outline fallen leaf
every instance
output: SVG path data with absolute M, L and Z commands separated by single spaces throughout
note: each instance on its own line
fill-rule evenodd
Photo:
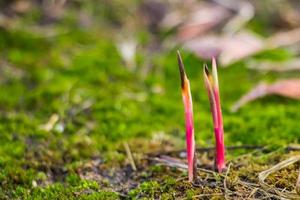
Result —
M 251 2 L 245 1 L 225 0 L 213 0 L 216 2 L 226 8 L 230 10 L 232 10 L 236 12 L 237 14 L 232 17 L 225 25 L 223 29 L 224 32 L 229 33 L 234 33 L 241 29 L 246 24 L 254 17 L 255 11 L 254 7 Z
M 263 39 L 257 35 L 251 32 L 248 32 L 244 31 L 237 34 L 232 36 L 232 35 L 228 36 L 223 39 L 223 44 L 224 46 L 219 58 L 220 64 L 224 65 L 228 65 L 239 60 L 254 54 L 262 50 L 264 45 L 263 43 Z
M 214 0 L 214 3 L 191 3 L 167 14 L 161 24 L 166 27 L 172 28 L 177 27 L 177 41 L 182 44 L 187 49 L 204 59 L 209 59 L 212 57 L 217 57 L 222 66 L 227 66 L 233 63 L 262 51 L 272 49 L 283 47 L 298 47 L 300 42 L 300 27 L 291 30 L 279 32 L 272 35 L 270 37 L 264 38 L 250 31 L 243 28 L 248 21 L 253 18 L 255 11 L 254 7 L 251 2 L 245 1 L 235 2 L 231 0 Z
M 144 22 L 147 26 L 150 31 L 151 32 L 156 34 L 159 29 L 159 27 L 161 22 L 165 16 L 167 11 L 167 6 L 165 2 L 158 0 L 143 0 L 140 6 L 139 11 L 141 13 L 141 17 Z
M 257 52 L 262 50 L 264 48 L 264 44 L 262 38 L 251 32 L 247 31 L 243 31 L 232 35 L 210 35 L 204 36 L 200 38 L 188 41 L 184 45 L 185 48 L 193 52 L 200 57 L 205 59 L 209 59 L 212 57 L 219 57 L 219 61 L 221 65 L 227 65 L 231 63 L 251 55 Z
M 296 28 L 288 31 L 280 32 L 275 34 L 269 38 L 267 40 L 265 46 L 266 44 L 266 48 L 276 48 L 280 47 L 293 45 L 300 42 L 300 28 Z
M 18 13 L 25 13 L 29 11 L 33 6 L 32 2 L 27 0 L 21 0 L 13 2 L 12 6 L 11 6 L 14 11 Z
M 68 0 L 58 0 L 54 1 L 42 1 L 42 4 L 41 8 L 43 11 L 43 21 L 42 19 L 43 24 L 50 24 L 62 18 L 66 10 L 64 9 L 66 5 Z
M 231 15 L 229 10 L 215 3 L 198 2 L 189 2 L 188 4 L 180 5 L 168 12 L 160 24 L 160 27 L 164 29 L 172 29 L 177 27 L 177 41 L 184 41 L 189 40 L 198 36 L 202 35 L 215 27 L 219 24 L 227 19 Z
M 274 49 L 279 47 L 292 46 L 296 44 L 300 43 L 300 27 L 289 31 L 277 33 L 270 37 L 265 39 L 249 31 L 241 31 L 234 34 L 222 34 L 218 35 L 214 34 L 207 35 L 196 39 L 190 40 L 184 43 L 184 47 L 189 50 L 193 52 L 200 57 L 204 59 L 209 59 L 212 57 L 219 57 L 220 64 L 224 66 L 229 65 L 237 61 L 255 54 L 264 50 Z
M 280 6 L 279 7 L 279 14 L 282 21 L 288 25 L 292 27 L 299 27 L 300 25 L 300 6 L 299 2 L 295 1 L 290 1 L 289 3 L 283 4 Z
M 229 11 L 220 6 L 216 4 L 207 4 L 205 5 L 199 6 L 195 9 L 178 29 L 177 37 L 180 41 L 184 41 L 189 40 L 203 34 L 204 33 L 210 30 L 223 21 L 228 18 L 229 14 Z
M 243 96 L 232 106 L 231 111 L 235 112 L 244 105 L 253 100 L 263 97 L 267 95 L 277 95 L 300 100 L 300 79 L 291 79 L 287 80 L 281 80 L 270 85 L 265 83 L 262 83 L 257 86 L 249 92 Z
M 292 79 L 288 80 L 283 80 L 279 81 L 274 84 L 273 84 L 268 87 L 268 93 L 271 94 L 275 94 L 288 97 L 290 98 L 299 99 L 300 101 L 300 79 Z
M 17 23 L 16 20 L 1 13 L 0 14 L 0 28 L 2 28 L 6 30 L 12 28 L 10 27 L 14 27 L 16 24 Z
M 154 158 L 154 162 L 155 161 L 164 165 L 176 168 L 183 170 L 187 170 L 188 167 L 186 163 L 185 163 L 181 160 L 173 157 L 167 156 L 162 155 L 162 156 Z
M 261 71 L 267 71 L 282 72 L 289 71 L 300 70 L 300 60 L 299 58 L 291 60 L 282 62 L 275 61 L 277 62 L 272 61 L 268 61 L 257 63 L 258 62 L 253 62 L 249 64 L 249 68 Z

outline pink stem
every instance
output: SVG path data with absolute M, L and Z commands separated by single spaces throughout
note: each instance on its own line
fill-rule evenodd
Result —
M 184 106 L 185 116 L 186 140 L 186 146 L 188 165 L 188 172 L 189 182 L 193 182 L 197 174 L 196 172 L 197 166 L 195 148 L 194 130 L 193 113 L 193 108 L 192 99 L 189 80 L 188 80 L 184 70 L 184 66 L 179 52 L 177 52 L 178 63 L 179 67 L 181 81 L 182 95 L 183 102 Z
M 185 118 L 186 138 L 187 153 L 188 167 L 188 172 L 189 180 L 191 183 L 194 179 L 196 172 L 196 164 L 195 149 L 194 130 L 193 113 L 192 98 L 189 89 L 187 90 L 183 90 L 182 92 L 183 100 L 185 111 Z M 187 81 L 188 85 L 190 84 Z M 189 87 L 190 86 L 186 87 L 189 88 Z
M 226 168 L 225 163 L 225 151 L 224 138 L 223 123 L 221 107 L 220 101 L 219 88 L 218 81 L 217 68 L 215 59 L 213 59 L 212 64 L 212 77 L 210 74 L 208 70 L 206 64 L 204 67 L 204 77 L 205 85 L 207 89 L 210 103 L 212 116 L 213 120 L 215 136 L 215 165 L 218 172 L 222 172 Z
M 225 162 L 225 148 L 223 140 L 223 129 L 222 127 L 220 128 L 216 128 L 214 129 L 215 133 L 216 147 L 216 153 L 215 164 L 217 169 L 219 173 L 223 172 L 226 167 Z
M 219 92 L 216 90 L 214 90 L 214 95 L 216 103 L 217 121 L 218 121 L 214 128 L 215 133 L 216 149 L 216 167 L 219 173 L 221 173 L 226 168 L 225 163 L 225 154 L 224 135 L 223 125 L 222 112 L 220 103 L 220 99 Z

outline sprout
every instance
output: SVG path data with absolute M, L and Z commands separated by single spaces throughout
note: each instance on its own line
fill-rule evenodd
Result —
M 221 107 L 220 102 L 220 101 L 218 78 L 216 61 L 213 57 L 212 62 L 212 77 L 206 65 L 204 65 L 204 67 L 203 72 L 205 85 L 208 92 L 212 116 L 213 120 L 215 136 L 215 143 L 216 147 L 215 152 L 215 166 L 219 173 L 220 173 L 225 170 L 226 166 L 225 165 L 225 152 L 224 137 L 223 124 Z
M 192 182 L 196 178 L 197 172 L 196 174 L 197 165 L 195 149 L 194 129 L 193 114 L 193 109 L 192 98 L 190 90 L 190 84 L 185 72 L 183 63 L 179 51 L 177 51 L 177 56 L 180 74 L 181 82 L 181 86 L 183 102 L 184 106 L 185 116 L 186 139 L 186 149 L 187 153 L 188 169 L 188 173 L 189 181 Z

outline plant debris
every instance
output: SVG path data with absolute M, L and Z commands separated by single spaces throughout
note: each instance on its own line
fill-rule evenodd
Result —
M 270 191 L 271 191 L 281 197 L 287 198 L 290 199 L 294 199 L 300 197 L 294 192 L 290 192 L 285 190 L 287 189 L 280 190 L 277 188 L 272 187 L 265 183 L 265 180 L 270 174 L 280 170 L 300 160 L 300 156 L 293 156 L 288 159 L 281 162 L 275 165 L 269 169 L 259 173 L 258 177 L 259 179 L 259 183 L 265 190 Z
M 176 153 L 167 156 L 163 155 L 153 157 L 151 154 L 137 161 L 137 171 L 130 170 L 129 164 L 111 168 L 106 163 L 91 162 L 80 167 L 77 171 L 82 178 L 91 180 L 95 180 L 105 187 L 119 193 L 122 196 L 137 198 L 148 197 L 158 198 L 169 192 L 171 188 L 175 188 L 173 197 L 179 199 L 187 199 L 183 194 L 189 191 L 193 191 L 192 198 L 216 196 L 230 198 L 272 198 L 277 199 L 291 197 L 297 197 L 295 193 L 296 185 L 290 184 L 296 182 L 299 164 L 295 164 L 299 159 L 299 152 L 290 151 L 284 154 L 258 149 L 234 159 L 227 163 L 228 168 L 225 174 L 217 174 L 207 163 L 207 158 L 213 163 L 213 151 L 207 151 L 208 157 L 204 159 L 200 156 L 197 157 L 198 161 L 197 172 L 198 178 L 194 185 L 189 183 L 185 175 L 188 168 L 184 158 L 177 157 L 183 152 L 175 151 Z M 273 189 L 276 183 L 281 180 L 282 187 L 290 187 L 289 197 L 284 195 L 289 192 L 282 190 L 280 194 L 277 190 L 270 190 L 271 186 Z M 141 185 L 146 185 L 150 179 L 155 181 L 160 184 L 160 187 L 151 186 L 153 193 L 149 193 L 146 187 L 141 187 Z M 286 171 L 279 171 L 289 165 L 293 166 L 287 172 L 294 176 L 285 176 Z M 268 189 L 264 185 L 266 178 L 268 181 Z M 169 178 L 177 180 L 176 182 L 168 182 Z M 272 182 L 267 179 L 270 175 Z M 275 162 L 284 160 L 278 164 Z M 162 172 L 165 175 L 161 176 Z
M 231 112 L 236 112 L 241 107 L 249 102 L 250 102 L 256 99 L 269 95 L 273 95 L 273 94 L 291 98 L 295 99 L 300 100 L 300 80 L 298 79 L 289 79 L 285 80 L 281 80 L 276 82 L 272 84 L 261 83 L 256 86 L 256 87 L 246 94 L 239 99 L 231 108 Z

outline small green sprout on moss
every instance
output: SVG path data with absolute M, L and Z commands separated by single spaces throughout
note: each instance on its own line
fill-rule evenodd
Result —
M 184 67 L 184 65 L 181 57 L 179 51 L 177 51 L 177 56 L 180 74 L 181 82 L 181 89 L 184 107 L 185 115 L 186 140 L 186 146 L 188 165 L 188 173 L 189 181 L 192 182 L 196 178 L 197 172 L 196 173 L 197 168 L 197 164 L 195 148 L 194 130 L 193 113 L 193 109 L 192 98 L 190 88 L 190 84 L 185 72 Z
M 210 73 L 208 69 L 207 65 L 204 65 L 203 72 L 204 80 L 206 88 L 208 93 L 210 104 L 213 121 L 214 126 L 215 138 L 215 166 L 217 170 L 220 174 L 222 172 L 226 169 L 225 160 L 225 151 L 224 138 L 223 123 L 221 107 L 219 89 L 218 78 L 216 61 L 213 57 L 212 62 L 212 76 Z

